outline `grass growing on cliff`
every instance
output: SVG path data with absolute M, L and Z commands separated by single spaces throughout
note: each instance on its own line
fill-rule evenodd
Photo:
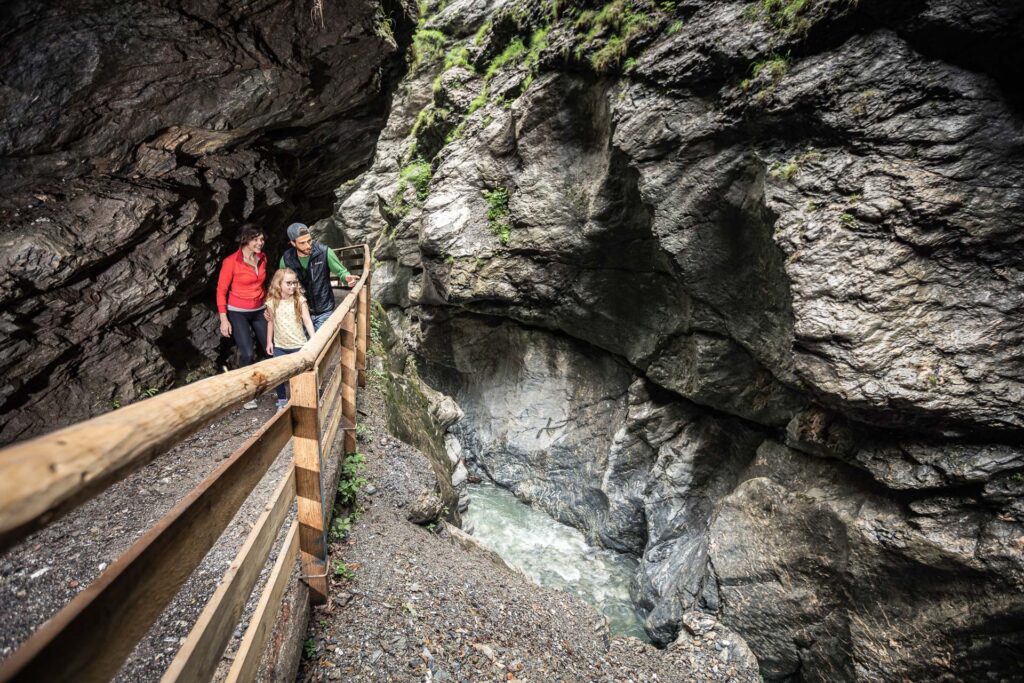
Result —
M 430 163 L 422 160 L 417 160 L 402 168 L 399 175 L 400 183 L 405 183 L 412 186 L 415 190 L 416 198 L 421 202 L 425 200 L 429 194 L 429 187 L 432 177 L 432 172 Z
M 756 82 L 763 82 L 767 81 L 758 93 L 758 98 L 763 98 L 772 92 L 777 84 L 783 79 L 789 68 L 790 64 L 789 57 L 777 54 L 754 63 L 751 72 L 751 78 L 743 80 L 740 85 L 741 89 L 745 92 L 750 90 L 751 86 Z
M 509 197 L 507 188 L 501 187 L 483 193 L 488 205 L 487 217 L 489 230 L 498 237 L 502 245 L 507 245 L 511 235 L 511 228 L 509 208 Z
M 394 194 L 388 205 L 388 211 L 394 219 L 401 220 L 411 211 L 413 205 L 406 201 L 405 196 L 406 190 L 412 187 L 415 192 L 415 204 L 422 204 L 429 194 L 429 187 L 432 177 L 432 169 L 430 163 L 420 159 L 416 159 L 402 168 L 399 173 L 399 180 Z
M 652 32 L 666 20 L 667 14 L 675 11 L 675 2 L 663 2 L 655 5 L 637 0 L 612 0 L 598 9 L 580 11 L 574 23 L 575 31 L 583 36 L 578 41 L 574 52 L 577 59 L 582 59 L 590 49 L 589 61 L 593 69 L 601 74 L 620 66 L 626 58 L 634 41 L 644 35 Z
M 526 52 L 526 47 L 522 39 L 517 38 L 513 41 L 498 55 L 491 61 L 484 75 L 485 80 L 489 80 L 501 69 L 510 64 L 517 62 L 522 55 Z
M 848 7 L 855 6 L 859 0 L 846 0 L 845 2 L 825 0 L 758 0 L 746 8 L 745 15 L 751 19 L 764 19 L 785 38 L 806 35 L 814 25 L 826 17 L 833 8 L 844 5 Z
M 420 29 L 413 35 L 412 58 L 410 67 L 414 69 L 420 66 L 438 61 L 444 57 L 445 51 L 446 37 L 442 32 L 430 29 Z

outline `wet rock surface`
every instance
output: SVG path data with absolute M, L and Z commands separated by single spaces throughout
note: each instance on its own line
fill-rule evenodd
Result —
M 707 616 L 694 620 L 694 634 L 661 651 L 632 637 L 609 637 L 604 617 L 573 595 L 538 586 L 456 528 L 418 526 L 406 520 L 406 511 L 424 491 L 437 487 L 427 456 L 386 433 L 382 395 L 371 388 L 363 405 L 367 430 L 359 449 L 365 453 L 367 486 L 359 496 L 360 516 L 347 537 L 331 544 L 332 562 L 341 562 L 352 573 L 348 579 L 339 574 L 332 579 L 330 606 L 313 611 L 299 681 L 566 681 L 760 681 L 755 664 L 741 638 Z
M 1024 366 L 1018 350 L 1024 335 L 1022 57 L 1013 46 L 1024 36 L 1024 10 L 1004 3 L 825 1 L 804 3 L 591 3 L 557 12 L 539 2 L 516 7 L 456 0 L 422 21 L 421 38 L 434 40 L 403 82 L 371 171 L 340 189 L 334 225 L 353 240 L 379 236 L 374 291 L 430 384 L 454 397 L 466 416 L 452 427 L 470 465 L 604 544 L 639 556 L 636 599 L 656 640 L 674 643 L 693 610 L 715 615 L 747 640 L 766 678 L 820 680 L 1015 678 L 1024 627 L 1024 460 Z
M 0 9 L 6 37 L 0 52 L 0 341 L 6 352 L 0 362 L 0 445 L 96 414 L 183 379 L 188 372 L 215 369 L 229 347 L 220 348 L 213 303 L 218 261 L 235 248 L 239 227 L 248 221 L 266 230 L 270 255 L 280 254 L 284 227 L 294 216 L 310 223 L 328 212 L 334 187 L 370 161 L 394 85 L 402 70 L 413 10 L 400 3 L 325 3 L 322 21 L 297 3 L 182 2 L 126 5 L 89 2 L 38 3 L 14 1 Z

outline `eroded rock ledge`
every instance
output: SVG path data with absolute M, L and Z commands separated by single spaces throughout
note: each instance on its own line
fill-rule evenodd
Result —
M 890 2 L 608 2 L 561 9 L 552 3 L 458 0 L 429 8 L 415 41 L 417 61 L 400 89 L 371 171 L 339 189 L 335 226 L 350 241 L 378 238 L 375 293 L 419 359 L 422 376 L 461 405 L 460 445 L 481 471 L 605 545 L 641 556 L 636 596 L 654 638 L 670 643 L 688 610 L 711 612 L 749 641 L 767 679 L 848 680 L 1013 677 L 1024 640 L 1024 412 L 1024 256 L 1024 143 L 1020 89 L 1024 10 L 1006 3 Z
M 185 1 L 160 3 L 6 2 L 0 12 L 5 37 L 0 48 L 0 344 L 5 349 L 0 364 L 0 444 L 22 438 L 110 409 L 185 378 L 189 371 L 216 358 L 218 342 L 212 306 L 217 264 L 233 247 L 239 225 L 250 221 L 268 230 L 269 251 L 280 253 L 281 229 L 295 216 L 311 223 L 329 212 L 333 187 L 369 164 L 390 104 L 390 94 L 402 73 L 415 10 L 407 1 L 325 3 L 322 24 L 306 3 L 278 0 L 209 3 Z

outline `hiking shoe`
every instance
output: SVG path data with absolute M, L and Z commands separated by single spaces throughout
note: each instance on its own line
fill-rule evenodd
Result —
M 254 399 L 244 404 L 242 408 L 249 410 L 258 409 L 258 402 Z
M 278 399 L 276 403 L 276 407 L 277 411 L 282 411 L 287 407 L 288 403 L 288 399 Z

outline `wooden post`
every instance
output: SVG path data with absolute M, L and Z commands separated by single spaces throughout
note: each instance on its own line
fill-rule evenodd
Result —
M 345 429 L 343 448 L 345 454 L 356 452 L 356 436 L 355 427 L 356 423 L 357 373 L 355 314 L 350 310 L 343 322 L 341 328 L 342 341 L 341 350 L 341 361 L 342 385 L 341 389 L 342 401 L 342 415 L 350 422 L 352 429 Z
M 293 449 L 296 483 L 300 555 L 304 579 L 310 590 L 310 599 L 313 604 L 324 604 L 328 598 L 327 561 L 324 531 L 324 514 L 321 492 L 321 449 L 318 408 L 317 373 L 315 368 L 310 372 L 306 372 L 292 378 L 290 382 L 291 400 L 291 410 L 293 418 Z
M 370 312 L 368 304 L 369 299 L 367 283 L 365 282 L 359 292 L 357 306 L 357 336 L 356 359 L 358 374 L 358 386 L 362 388 L 366 387 L 366 359 L 367 341 L 369 326 L 369 316 Z

